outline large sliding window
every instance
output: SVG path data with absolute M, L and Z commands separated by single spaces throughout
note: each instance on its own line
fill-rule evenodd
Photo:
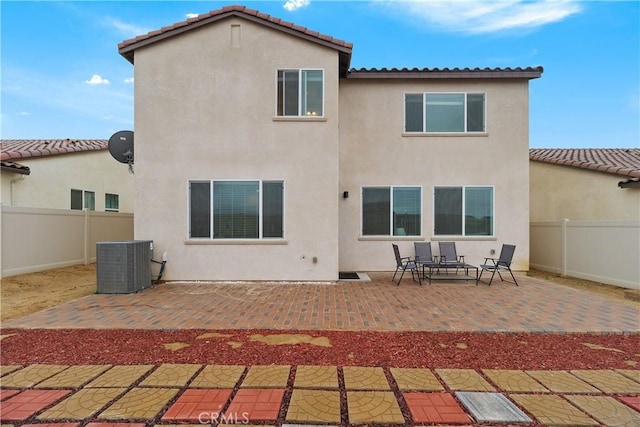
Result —
M 434 235 L 469 236 L 494 236 L 494 188 L 489 186 L 474 186 L 452 187 L 441 186 L 434 189 Z
M 277 116 L 309 117 L 314 116 L 323 116 L 323 70 L 313 69 L 292 69 L 288 70 L 278 70 L 277 75 Z
M 390 186 L 386 187 L 363 187 L 362 192 L 362 236 L 421 236 L 422 212 L 422 192 L 421 187 L 409 186 Z
M 462 133 L 485 132 L 485 94 L 481 93 L 406 93 L 405 98 L 405 132 L 410 133 Z
M 190 238 L 228 239 L 246 239 L 283 238 L 284 201 L 283 196 L 283 181 L 239 180 L 214 180 L 210 181 L 196 181 L 190 182 L 190 200 L 189 204 L 190 212 Z

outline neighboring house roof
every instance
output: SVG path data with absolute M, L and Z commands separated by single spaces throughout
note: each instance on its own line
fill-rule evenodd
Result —
M 108 150 L 108 140 L 76 140 L 68 139 L 34 140 L 0 140 L 0 148 L 1 154 L 0 158 L 3 162 L 4 169 L 4 163 L 16 159 L 22 159 L 36 157 L 41 157 L 80 152 Z
M 640 185 L 640 149 L 530 149 L 530 160 L 535 161 L 566 166 L 595 171 L 611 174 L 628 178 L 628 181 L 618 183 L 619 187 L 635 187 Z
M 174 24 L 122 42 L 118 45 L 119 53 L 126 58 L 129 62 L 134 63 L 134 49 L 148 45 L 205 25 L 231 17 L 240 17 L 304 39 L 336 50 L 340 53 L 340 69 L 343 76 L 348 71 L 353 44 L 297 25 L 243 6 L 231 5 Z
M 0 170 L 5 171 L 12 173 L 20 174 L 25 175 L 30 175 L 30 168 L 26 166 L 14 162 L 6 161 L 0 161 Z
M 514 68 L 478 68 L 472 69 L 466 68 L 442 69 L 436 68 L 410 69 L 404 68 L 400 70 L 396 69 L 349 69 L 353 44 L 271 16 L 252 9 L 237 5 L 232 5 L 200 15 L 122 42 L 118 46 L 120 54 L 133 64 L 135 49 L 163 40 L 202 26 L 231 17 L 240 17 L 330 48 L 337 50 L 340 56 L 340 75 L 349 78 L 496 78 L 523 78 L 532 79 L 539 78 L 543 71 L 543 67 Z

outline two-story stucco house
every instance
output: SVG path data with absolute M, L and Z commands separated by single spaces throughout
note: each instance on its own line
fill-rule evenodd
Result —
M 335 281 L 340 271 L 384 271 L 396 268 L 391 243 L 398 243 L 405 255 L 413 255 L 413 241 L 453 241 L 469 263 L 479 263 L 506 242 L 517 245 L 515 261 L 517 269 L 527 269 L 529 260 L 529 81 L 541 76 L 543 68 L 469 69 L 350 69 L 353 45 L 240 6 L 229 6 L 120 43 L 119 52 L 134 65 L 136 166 L 135 237 L 154 241 L 155 249 L 168 254 L 167 279 Z

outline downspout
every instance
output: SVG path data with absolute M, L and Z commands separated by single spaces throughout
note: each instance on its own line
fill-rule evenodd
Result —
M 17 182 L 23 181 L 24 179 L 24 175 L 20 175 L 19 177 L 11 180 L 10 183 L 10 189 L 11 193 L 10 198 L 11 206 L 14 206 L 14 184 Z

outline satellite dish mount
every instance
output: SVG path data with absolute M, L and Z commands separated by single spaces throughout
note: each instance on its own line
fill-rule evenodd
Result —
M 113 158 L 119 162 L 128 164 L 130 173 L 133 173 L 134 155 L 134 135 L 133 131 L 122 130 L 115 133 L 111 136 L 108 142 L 108 149 Z

